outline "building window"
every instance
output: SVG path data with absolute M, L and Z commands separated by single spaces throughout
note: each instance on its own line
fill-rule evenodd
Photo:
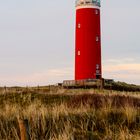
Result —
M 96 36 L 96 42 L 99 42 L 99 36 Z
M 79 22 L 78 27 L 79 28 L 81 28 L 81 24 Z
M 96 79 L 101 79 L 101 75 L 96 75 Z

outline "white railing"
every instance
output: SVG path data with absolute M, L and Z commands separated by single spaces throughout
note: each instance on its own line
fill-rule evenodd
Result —
M 93 5 L 101 7 L 100 6 L 100 0 L 76 0 L 76 6 L 87 5 Z

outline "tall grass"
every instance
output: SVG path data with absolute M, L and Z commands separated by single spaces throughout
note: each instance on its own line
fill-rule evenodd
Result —
M 25 88 L 20 91 L 15 89 L 7 91 L 4 94 L 1 90 L 0 99 L 0 140 L 20 140 L 20 135 L 19 128 L 17 119 L 20 118 L 24 119 L 28 119 L 30 126 L 30 134 L 32 140 L 117 140 L 140 140 L 140 93 L 122 92 L 110 91 L 106 90 L 100 91 L 102 90 L 87 89 L 83 90 L 83 89 L 78 90 L 78 89 L 73 90 L 57 89 L 53 90 L 47 89 L 30 89 Z

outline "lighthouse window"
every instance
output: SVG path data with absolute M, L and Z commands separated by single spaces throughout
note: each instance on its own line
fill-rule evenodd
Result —
M 100 70 L 96 70 L 96 74 L 100 74 Z
M 97 35 L 96 37 L 96 42 L 100 41 L 99 40 L 99 37 Z
M 78 28 L 81 28 L 81 24 L 78 24 Z
M 78 56 L 80 56 L 80 51 L 78 51 Z
M 98 63 L 96 66 L 96 70 L 99 70 L 100 66 Z
M 98 12 L 99 13 L 97 9 L 95 11 L 96 16 L 97 14 L 98 16 Z
M 90 4 L 91 2 L 90 1 L 86 1 L 86 4 Z

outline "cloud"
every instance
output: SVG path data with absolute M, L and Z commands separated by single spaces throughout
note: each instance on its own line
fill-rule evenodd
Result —
M 127 59 L 117 60 L 113 59 L 115 60 L 106 60 L 108 61 L 104 62 L 103 69 L 104 77 L 105 77 L 117 80 L 126 82 L 136 84 L 140 84 L 140 63 L 134 63 L 136 62 L 132 59 Z
M 17 75 L 18 74 L 12 75 L 0 75 L 0 83 L 2 84 L 1 86 L 7 85 L 8 86 L 13 86 L 17 85 L 26 86 L 26 85 L 31 86 L 44 85 L 55 84 L 63 81 L 64 80 L 73 80 L 74 78 L 74 68 L 72 67 L 68 67 L 64 68 L 60 68 L 48 69 L 41 71 L 36 71 L 32 73 L 26 74 L 28 73 L 21 75 L 23 74 Z M 140 84 L 140 63 L 136 63 L 136 60 L 135 60 L 131 58 L 125 58 L 123 59 L 113 59 L 105 60 L 103 63 L 103 77 L 106 78 L 113 79 L 117 81 L 121 81 L 130 83 L 135 84 Z
M 116 63 L 114 64 L 118 63 L 116 64 L 127 63 L 132 63 L 133 61 L 133 64 L 136 60 L 133 58 L 125 58 L 121 59 L 108 59 L 103 62 L 107 63 L 111 63 L 113 64 Z
M 123 71 L 136 72 L 140 73 L 140 64 L 135 64 L 137 63 L 133 64 L 127 64 L 123 63 L 125 64 L 121 64 L 113 65 L 114 64 L 104 66 L 104 70 L 107 72 L 111 72 L 110 71 L 114 72 Z
M 43 70 L 45 71 L 36 72 L 29 74 L 24 74 L 21 76 L 22 75 L 16 76 L 18 75 L 13 75 L 1 76 L 0 83 L 2 84 L 1 86 L 7 85 L 8 86 L 18 85 L 23 86 L 29 85 L 29 86 L 46 85 L 51 84 L 55 84 L 59 82 L 61 82 L 66 79 L 68 80 L 72 80 L 73 78 L 73 68 L 55 68 L 57 69 L 53 68 L 55 69 Z

